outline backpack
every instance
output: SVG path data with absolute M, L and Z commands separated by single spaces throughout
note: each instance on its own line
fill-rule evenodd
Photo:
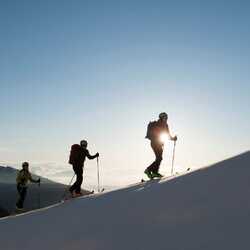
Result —
M 151 122 L 150 121 L 147 127 L 146 137 L 144 137 L 150 140 L 153 139 L 155 135 L 153 134 L 155 134 L 155 130 L 157 126 L 157 122 L 155 121 Z
M 81 146 L 78 144 L 73 144 L 71 147 L 71 149 L 68 163 L 72 165 L 78 162 L 80 158 L 81 154 Z

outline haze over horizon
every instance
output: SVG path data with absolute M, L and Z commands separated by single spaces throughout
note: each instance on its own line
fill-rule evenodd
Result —
M 250 44 L 249 17 L 250 3 L 243 1 L 220 1 L 199 2 L 194 0 L 173 2 L 165 1 L 117 1 L 111 0 L 103 2 L 89 1 L 20 1 L 0 2 L 0 69 L 0 110 L 1 114 L 0 127 L 0 164 L 20 168 L 22 161 L 29 161 L 32 169 L 38 174 L 67 183 L 73 174 L 71 166 L 67 164 L 70 146 L 82 139 L 88 139 L 90 153 L 99 152 L 102 181 L 105 185 L 115 186 L 133 182 L 143 177 L 143 171 L 154 159 L 148 140 L 144 139 L 148 122 L 157 119 L 158 114 L 163 111 L 169 113 L 169 123 L 171 131 L 178 136 L 176 152 L 176 171 L 205 166 L 232 156 L 250 149 L 250 117 L 249 113 L 250 95 Z M 96 185 L 96 161 L 86 161 L 85 185 Z M 160 171 L 165 174 L 170 171 L 173 144 L 169 142 L 165 147 L 164 156 Z

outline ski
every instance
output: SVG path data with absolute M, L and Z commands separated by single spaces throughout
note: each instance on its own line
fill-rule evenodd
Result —
M 91 195 L 94 194 L 94 190 L 91 191 L 87 193 L 75 196 L 70 196 L 66 197 L 60 201 L 62 202 L 67 201 L 78 198 Z
M 169 176 L 155 177 L 151 179 L 146 180 L 143 178 L 141 179 L 141 183 L 150 181 L 159 179 L 168 178 L 181 174 L 183 173 L 175 172 L 177 173 L 174 174 Z M 192 168 L 187 168 L 186 171 L 182 172 L 184 173 L 190 171 L 191 169 Z
M 151 179 L 146 180 L 142 178 L 141 181 L 141 183 L 147 182 L 155 180 L 159 180 L 164 178 L 164 176 L 160 177 L 155 177 Z

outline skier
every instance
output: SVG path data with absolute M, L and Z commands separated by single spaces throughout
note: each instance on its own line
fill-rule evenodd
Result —
M 19 211 L 23 211 L 23 204 L 26 197 L 27 191 L 27 185 L 28 181 L 30 181 L 34 183 L 40 183 L 40 177 L 38 180 L 34 180 L 32 177 L 30 172 L 29 171 L 29 163 L 27 162 L 23 162 L 22 165 L 22 170 L 19 171 L 17 175 L 16 181 L 17 185 L 17 189 L 19 196 L 18 200 L 16 204 L 16 209 Z
M 94 155 L 93 156 L 89 154 L 89 150 L 88 152 L 87 147 L 88 144 L 86 140 L 82 140 L 80 143 L 80 146 L 79 144 L 75 144 L 71 146 L 71 150 L 69 160 L 69 164 L 71 164 L 76 175 L 76 179 L 75 183 L 71 186 L 69 190 L 73 198 L 74 197 L 80 196 L 82 195 L 81 190 L 81 186 L 83 179 L 83 169 L 86 156 L 89 159 L 94 159 L 97 157 L 99 157 L 99 153 L 97 153 Z
M 143 172 L 149 177 L 147 178 L 152 179 L 155 177 L 163 177 L 159 172 L 160 162 L 161 164 L 162 158 L 164 142 L 161 139 L 161 137 L 164 133 L 168 135 L 169 139 L 175 141 L 177 140 L 177 136 L 171 136 L 167 122 L 168 116 L 165 112 L 159 113 L 159 117 L 158 121 L 154 121 L 149 123 L 148 125 L 146 138 L 150 140 L 151 142 L 151 148 L 152 148 L 156 158 L 155 161 Z

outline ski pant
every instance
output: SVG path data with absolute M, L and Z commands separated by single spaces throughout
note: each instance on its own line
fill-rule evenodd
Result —
M 19 184 L 17 184 L 17 189 L 19 196 L 19 198 L 16 204 L 17 207 L 19 208 L 23 208 L 23 204 L 26 197 L 27 191 L 27 187 L 25 187 Z
M 152 148 L 156 158 L 154 162 L 147 168 L 148 171 L 154 173 L 158 173 L 160 165 L 162 160 L 163 148 L 163 144 L 162 144 L 158 142 L 151 141 L 151 148 Z
M 74 184 L 70 187 L 69 191 L 72 193 L 74 190 L 76 193 L 80 193 L 81 191 L 81 185 L 83 181 L 83 166 L 77 165 L 73 165 L 73 169 L 76 175 L 76 180 Z

